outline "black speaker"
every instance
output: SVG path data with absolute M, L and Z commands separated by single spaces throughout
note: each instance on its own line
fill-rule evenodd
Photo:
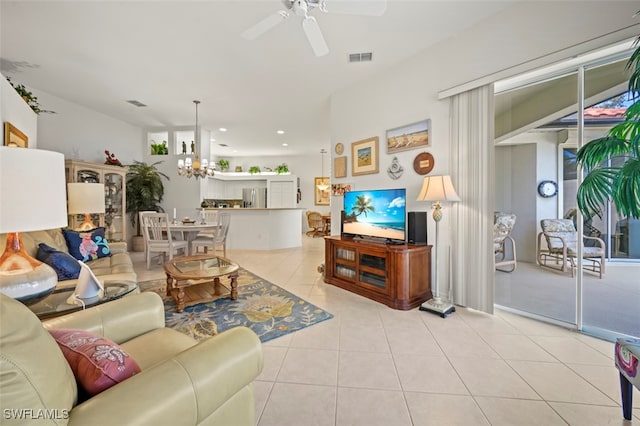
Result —
M 419 245 L 427 245 L 427 212 L 408 212 L 407 240 L 408 244 Z

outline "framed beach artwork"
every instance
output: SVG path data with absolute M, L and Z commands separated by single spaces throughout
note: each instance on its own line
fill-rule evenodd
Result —
M 375 174 L 379 172 L 378 136 L 351 143 L 352 153 L 352 176 L 355 176 L 369 174 Z
M 5 121 L 4 126 L 4 145 L 6 146 L 28 148 L 28 136 L 26 135 L 10 123 Z
M 430 134 L 431 120 L 427 119 L 419 122 L 388 130 L 387 131 L 387 153 L 390 154 L 401 151 L 410 150 L 430 146 Z

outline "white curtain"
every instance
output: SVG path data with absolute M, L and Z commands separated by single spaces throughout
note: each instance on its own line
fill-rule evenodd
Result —
M 493 228 L 494 192 L 494 92 L 492 83 L 451 97 L 451 166 L 453 182 L 461 199 L 459 203 L 452 203 L 452 264 L 451 288 L 453 303 L 493 314 L 495 281 L 492 232 Z

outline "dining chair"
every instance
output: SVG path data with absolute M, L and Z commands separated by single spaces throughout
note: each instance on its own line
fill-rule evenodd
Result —
M 207 253 L 210 246 L 215 251 L 220 246 L 222 246 L 223 256 L 226 257 L 226 241 L 229 229 L 230 221 L 230 213 L 221 213 L 216 216 L 218 216 L 217 225 L 212 231 L 207 231 L 207 233 L 200 233 L 192 242 L 192 248 L 197 254 L 198 247 L 204 247 L 204 252 Z
M 316 211 L 306 211 L 306 215 L 308 224 L 310 230 L 306 232 L 306 235 L 313 237 L 320 236 L 324 236 L 324 224 L 321 213 Z
M 170 260 L 174 257 L 174 254 L 181 250 L 183 254 L 186 254 L 188 242 L 183 240 L 176 240 L 172 235 L 169 229 L 169 219 L 167 213 L 156 213 L 146 212 L 140 215 L 145 240 L 147 269 L 150 269 L 152 253 L 159 252 L 163 254 L 163 262 L 166 261 L 167 253 Z

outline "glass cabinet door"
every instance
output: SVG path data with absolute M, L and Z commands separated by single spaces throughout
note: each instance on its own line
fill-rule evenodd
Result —
M 105 191 L 105 223 L 107 239 L 111 241 L 121 241 L 123 238 L 123 230 L 125 225 L 124 202 L 123 198 L 124 184 L 122 175 L 114 173 L 105 173 L 104 179 Z

